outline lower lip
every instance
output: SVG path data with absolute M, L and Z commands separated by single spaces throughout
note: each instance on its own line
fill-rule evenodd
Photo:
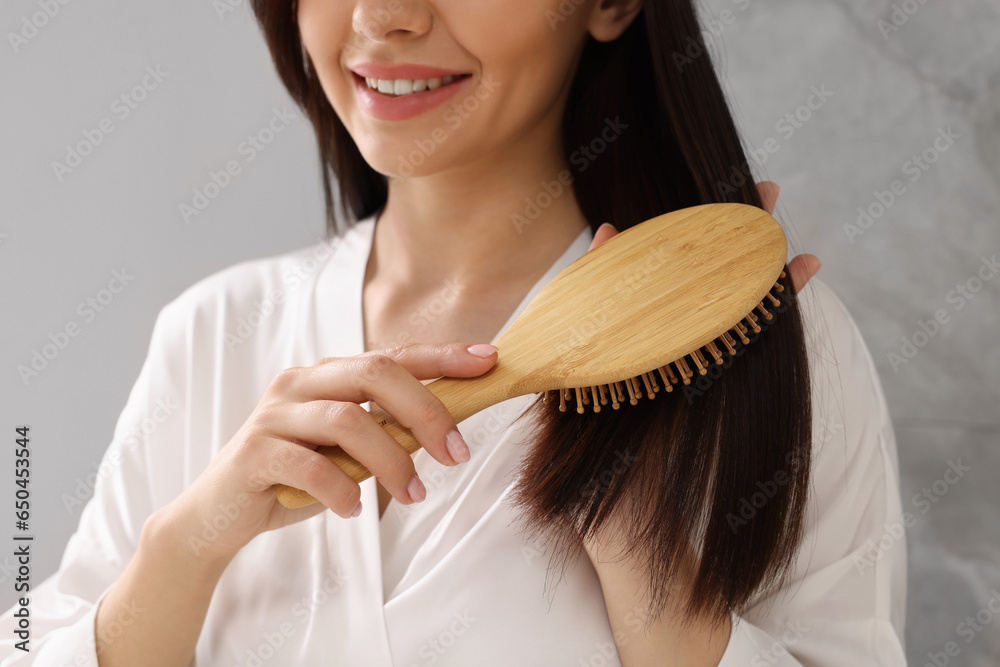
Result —
M 448 84 L 443 85 L 434 90 L 430 90 L 399 96 L 391 96 L 383 94 L 369 88 L 365 80 L 352 72 L 361 107 L 372 116 L 380 120 L 393 121 L 406 120 L 420 115 L 443 104 L 455 95 L 473 77 L 465 76 Z

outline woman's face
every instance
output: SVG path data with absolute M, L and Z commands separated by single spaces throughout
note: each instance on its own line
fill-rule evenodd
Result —
M 377 172 L 396 177 L 429 175 L 495 157 L 498 149 L 521 151 L 525 157 L 556 148 L 562 108 L 587 31 L 594 0 L 298 0 L 298 19 L 302 40 L 329 101 L 369 163 Z

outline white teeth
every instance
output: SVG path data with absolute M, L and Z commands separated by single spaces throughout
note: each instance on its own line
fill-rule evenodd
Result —
M 399 96 L 429 90 L 434 90 L 443 85 L 447 85 L 460 78 L 460 75 L 448 75 L 438 78 L 408 80 L 404 79 L 390 80 L 382 80 L 371 77 L 365 77 L 366 85 L 370 88 L 384 94 Z

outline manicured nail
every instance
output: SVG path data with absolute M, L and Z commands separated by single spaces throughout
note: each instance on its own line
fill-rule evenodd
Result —
M 459 463 L 468 461 L 470 458 L 470 451 L 466 443 L 457 429 L 454 429 L 447 434 L 446 443 L 447 449 L 454 460 Z
M 497 351 L 497 347 L 490 344 L 476 344 L 468 347 L 468 352 L 475 356 L 484 358 L 488 357 Z
M 416 472 L 406 488 L 412 502 L 420 502 L 424 500 L 426 496 L 426 489 Z
M 352 513 L 352 517 L 356 518 L 357 517 L 361 514 L 362 510 L 362 503 L 360 500 L 357 506 Z

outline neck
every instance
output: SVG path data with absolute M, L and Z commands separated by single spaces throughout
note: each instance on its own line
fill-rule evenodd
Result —
M 372 255 L 378 279 L 419 291 L 436 288 L 450 280 L 467 288 L 470 295 L 504 284 L 517 284 L 538 279 L 588 224 L 567 181 L 569 173 L 558 145 L 558 132 L 547 132 L 553 141 L 547 147 L 528 138 L 471 164 L 426 177 L 390 180 L 388 200 L 376 226 Z

